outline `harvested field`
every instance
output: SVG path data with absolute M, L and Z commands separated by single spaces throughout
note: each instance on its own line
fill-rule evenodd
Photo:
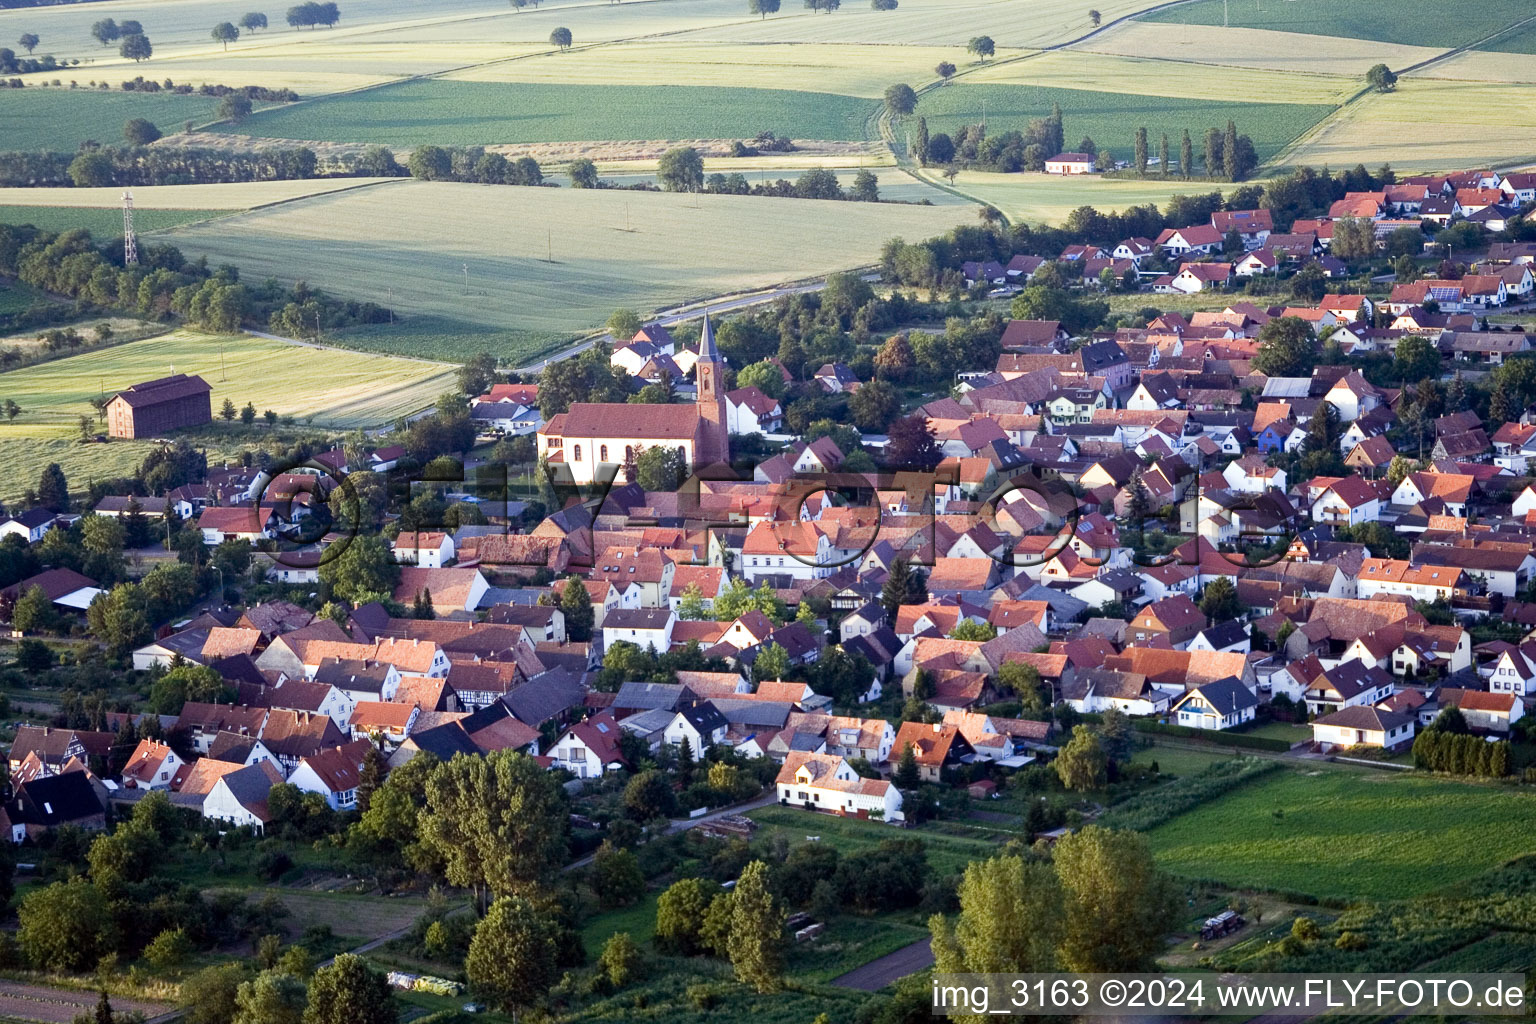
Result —
M 1498 53 L 1481 50 L 1468 50 L 1437 64 L 1413 73 L 1412 78 L 1454 79 L 1490 82 L 1536 83 L 1536 57 L 1515 53 Z M 1536 47 L 1536 36 L 1532 44 Z
M 999 49 L 1034 49 L 1068 42 L 1093 31 L 1088 11 L 1097 8 L 1105 22 L 1153 6 L 1158 0 L 1034 0 L 1024 3 L 1005 0 L 910 0 L 894 11 L 878 12 L 866 4 L 846 4 L 834 14 L 779 16 L 722 27 L 706 28 L 688 33 L 687 38 L 716 39 L 732 42 L 787 42 L 930 45 L 955 46 L 956 52 L 950 59 L 962 66 L 975 60 L 963 52 L 969 39 L 982 33 L 991 36 Z
M 1358 80 L 1337 75 L 1300 72 L 1279 73 L 1256 69 L 1237 69 L 1228 67 L 1066 50 L 1045 53 L 1027 60 L 999 64 L 967 74 L 961 81 L 966 86 L 985 84 L 1027 85 L 1054 88 L 1069 80 L 1073 89 L 1107 93 L 1142 94 L 1181 99 L 1228 101 L 1239 95 L 1249 102 L 1296 104 L 1339 104 L 1359 90 Z
M 247 277 L 305 278 L 312 284 L 358 299 L 385 302 L 408 317 L 467 323 L 506 334 L 490 348 L 512 357 L 537 356 L 539 343 L 594 327 L 619 306 L 648 311 L 719 294 L 774 285 L 875 262 L 881 244 L 891 237 L 928 238 L 975 216 L 964 206 L 932 207 L 706 195 L 511 187 L 413 181 L 286 204 L 209 226 L 178 229 L 163 236 L 191 255 L 238 262 Z M 479 339 L 447 349 L 408 349 L 418 354 L 462 358 L 486 346 Z
M 1530 128 L 1536 121 L 1536 86 L 1439 80 L 1417 77 L 1401 79 L 1395 93 L 1367 95 L 1344 109 L 1313 134 L 1281 156 L 1286 164 L 1349 166 L 1362 162 L 1372 167 L 1388 160 L 1396 169 L 1443 169 L 1481 163 L 1501 167 L 1521 165 L 1536 159 L 1536 139 Z
M 68 1024 L 79 1015 L 92 1016 L 98 999 L 96 992 L 27 984 L 8 980 L 0 990 L 0 1020 L 12 1020 L 53 1024 Z M 143 1013 L 146 1017 L 156 1016 L 171 1009 L 171 1004 L 121 997 L 111 997 L 114 1011 Z
M 1375 62 L 1401 68 L 1442 54 L 1446 47 L 1409 45 L 1268 29 L 1217 27 L 1138 20 L 1121 24 L 1083 43 L 1077 50 L 1144 58 L 1163 59 L 1283 71 L 1361 76 Z
M 689 86 L 723 86 L 832 93 L 878 99 L 891 83 L 904 81 L 916 87 L 934 78 L 933 67 L 941 60 L 956 58 L 953 48 L 922 46 L 824 45 L 787 44 L 730 45 L 692 40 L 681 41 L 637 42 L 480 66 L 443 76 L 452 81 L 535 83 L 617 86 L 650 85 Z

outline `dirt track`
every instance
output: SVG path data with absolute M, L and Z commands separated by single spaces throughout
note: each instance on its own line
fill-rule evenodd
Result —
M 77 990 L 17 983 L 7 981 L 0 992 L 0 1019 L 14 1019 L 43 1022 L 47 1024 L 67 1024 L 80 1014 L 88 1015 L 94 1012 L 98 996 L 93 993 Z M 167 1004 L 123 997 L 111 999 L 114 1011 L 138 1011 L 150 1017 L 168 1010 Z

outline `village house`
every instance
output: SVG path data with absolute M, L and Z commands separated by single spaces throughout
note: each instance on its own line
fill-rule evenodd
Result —
M 844 758 L 834 755 L 790 750 L 775 780 L 779 803 L 785 806 L 797 806 L 844 816 L 896 822 L 904 820 L 901 793 L 892 782 L 882 779 L 867 779 L 858 775 Z

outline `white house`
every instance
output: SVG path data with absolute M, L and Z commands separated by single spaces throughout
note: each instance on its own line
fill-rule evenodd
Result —
M 620 726 L 611 714 L 603 714 L 573 726 L 566 731 L 546 753 L 553 758 L 556 767 L 564 768 L 579 778 L 599 778 L 609 770 L 622 767 L 624 762 L 619 748 Z
M 1511 694 L 1520 697 L 1536 695 L 1536 641 L 1526 641 L 1517 648 L 1504 651 L 1495 663 L 1489 679 L 1489 690 L 1493 693 Z
M 1045 172 L 1049 174 L 1064 175 L 1077 175 L 1090 174 L 1095 171 L 1095 158 L 1092 154 L 1073 152 L 1063 152 L 1047 159 L 1045 163 Z
M 321 793 L 331 810 L 346 811 L 356 808 L 357 791 L 361 778 L 364 758 L 371 745 L 368 740 L 361 740 L 300 758 L 298 765 L 287 781 L 303 792 Z
M 741 564 L 741 573 L 750 583 L 769 575 L 787 576 L 793 579 L 805 581 L 827 577 L 834 571 L 832 545 L 826 534 L 813 522 L 762 522 L 753 527 L 743 542 Z
M 1310 514 L 1313 521 L 1353 525 L 1376 519 L 1380 512 L 1381 501 L 1379 492 L 1370 482 L 1359 476 L 1349 476 L 1337 480 L 1325 488 L 1311 504 Z
M 659 653 L 665 653 L 671 646 L 673 629 L 677 620 L 671 608 L 616 608 L 608 613 L 603 622 L 602 631 L 605 651 L 617 642 L 623 641 L 634 644 L 644 650 L 649 648 Z
M 1228 678 L 1197 686 L 1191 689 L 1173 705 L 1172 712 L 1177 725 L 1195 728 L 1217 730 L 1227 729 L 1251 720 L 1255 717 L 1258 700 L 1250 690 L 1236 679 Z
M 205 818 L 223 822 L 236 827 L 249 827 L 260 833 L 270 818 L 267 802 L 271 787 L 284 781 L 281 771 L 274 763 L 263 761 L 223 776 L 215 783 L 203 801 L 202 812 Z
M 727 428 L 730 433 L 740 435 L 770 433 L 777 433 L 782 427 L 783 410 L 780 402 L 754 386 L 747 386 L 726 393 Z
M 787 806 L 796 806 L 845 816 L 896 822 L 904 819 L 901 793 L 890 780 L 862 778 L 852 769 L 844 758 L 835 755 L 790 751 L 776 778 L 776 788 L 780 804 Z
M 1323 751 L 1361 746 L 1395 749 L 1408 745 L 1413 739 L 1415 728 L 1414 715 L 1383 710 L 1367 705 L 1354 705 L 1317 719 L 1312 723 L 1314 743 Z
M 0 540 L 11 535 L 21 536 L 28 544 L 38 542 L 58 518 L 52 511 L 42 508 L 34 508 L 11 516 L 0 517 Z
M 394 558 L 398 562 L 413 565 L 423 568 L 435 569 L 443 567 L 455 559 L 455 546 L 451 535 L 444 532 L 425 532 L 405 531 L 398 536 L 393 545 Z
M 711 746 L 722 743 L 725 739 L 729 724 L 723 714 L 710 703 L 706 702 L 678 711 L 663 731 L 663 739 L 669 745 L 681 747 L 685 740 L 696 757 Z

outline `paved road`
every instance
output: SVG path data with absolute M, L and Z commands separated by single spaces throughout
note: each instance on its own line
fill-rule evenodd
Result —
M 932 966 L 934 962 L 930 939 L 925 938 L 868 963 L 835 979 L 830 983 L 836 986 L 872 992 Z
M 782 287 L 754 293 L 690 304 L 663 311 L 644 322 L 663 326 L 670 326 L 700 317 L 706 310 L 713 315 L 771 302 L 781 297 L 818 291 L 825 287 L 825 279 L 809 283 Z M 545 357 L 537 362 L 515 369 L 519 373 L 531 373 L 540 371 L 551 362 L 559 361 L 577 355 L 598 343 L 607 343 L 615 340 L 607 333 L 591 338 Z M 866 280 L 878 280 L 877 275 L 866 275 Z

